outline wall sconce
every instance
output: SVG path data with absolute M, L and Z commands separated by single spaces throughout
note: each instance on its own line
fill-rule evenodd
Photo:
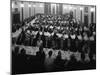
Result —
M 96 9 L 92 7 L 90 10 L 92 12 L 96 11 L 94 10 Z
M 72 10 L 74 8 L 71 6 L 69 6 L 69 10 Z
M 80 7 L 80 10 L 83 10 L 83 7 Z
M 62 8 L 66 9 L 69 7 L 65 6 Z
M 44 6 L 41 4 L 38 6 L 42 8 Z
M 36 7 L 36 5 L 33 5 L 33 7 Z
M 14 8 L 14 3 L 12 3 L 12 8 Z
M 24 4 L 22 2 L 20 6 L 22 9 L 24 6 Z
M 31 7 L 31 4 L 29 4 L 28 7 Z

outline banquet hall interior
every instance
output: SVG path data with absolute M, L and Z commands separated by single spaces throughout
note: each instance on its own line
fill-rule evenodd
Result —
M 65 3 L 60 3 L 44 2 L 28 1 L 12 0 L 11 3 L 11 59 L 12 57 L 11 61 L 12 69 L 11 67 L 12 74 L 18 74 L 35 73 L 54 72 L 65 71 L 84 70 L 96 69 L 96 6 L 92 5 L 69 4 Z

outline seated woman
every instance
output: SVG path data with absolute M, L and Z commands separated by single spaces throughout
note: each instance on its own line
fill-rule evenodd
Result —
M 39 47 L 39 50 L 42 51 L 43 51 L 43 41 L 41 40 L 41 36 L 40 36 L 37 41 L 37 47 Z
M 86 43 L 85 43 L 82 49 L 83 52 L 85 56 L 84 61 L 84 62 L 88 62 L 86 63 L 90 62 L 90 57 L 89 56 L 90 52 L 90 48 L 88 44 Z
M 45 58 L 45 54 L 43 50 L 41 50 L 41 47 L 40 49 L 36 54 L 36 59 L 35 63 L 36 61 L 35 68 L 36 66 L 35 71 L 38 72 L 43 72 L 45 70 L 44 65 Z M 38 67 L 37 68 L 37 66 L 38 66 Z
M 47 56 L 46 57 L 44 64 L 45 64 L 45 70 L 48 71 L 53 71 L 54 69 L 54 59 L 52 57 L 53 52 L 51 51 L 49 51 Z
M 54 61 L 55 66 L 55 70 L 58 71 L 60 71 L 64 69 L 64 66 L 65 60 L 63 60 L 61 54 L 61 50 L 60 52 L 59 50 L 58 55 Z
M 67 40 L 67 49 L 71 51 L 73 51 L 73 49 L 71 47 L 71 37 L 69 36 Z

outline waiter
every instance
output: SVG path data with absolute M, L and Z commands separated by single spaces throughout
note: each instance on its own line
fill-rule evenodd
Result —
M 37 47 L 39 47 L 39 50 L 42 51 L 43 49 L 43 40 L 42 42 L 41 38 L 40 36 L 37 42 Z

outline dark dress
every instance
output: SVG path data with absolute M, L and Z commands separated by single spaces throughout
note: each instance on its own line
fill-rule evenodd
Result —
M 44 63 L 45 57 L 45 53 L 43 51 L 39 52 L 41 51 L 37 52 L 36 58 L 36 62 L 35 66 L 37 67 L 36 70 L 36 71 L 41 72 L 45 71 L 44 70 Z
M 64 69 L 64 65 L 65 61 L 61 59 L 61 57 L 62 56 L 58 55 L 54 62 L 55 66 L 55 70 L 58 71 L 62 71 Z

